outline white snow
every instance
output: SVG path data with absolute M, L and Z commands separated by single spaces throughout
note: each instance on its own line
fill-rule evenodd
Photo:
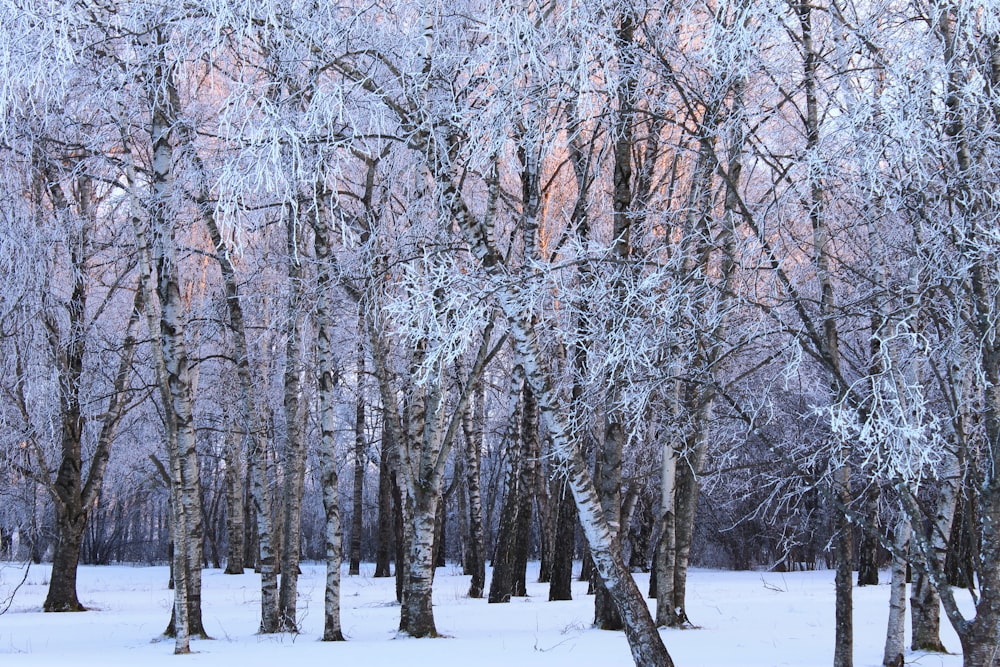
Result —
M 395 602 L 394 579 L 373 579 L 371 566 L 362 565 L 362 576 L 343 576 L 342 623 L 349 642 L 319 642 L 323 621 L 323 567 L 305 563 L 299 583 L 302 635 L 259 635 L 259 578 L 251 572 L 233 577 L 218 570 L 205 570 L 203 610 L 206 629 L 215 639 L 194 641 L 195 656 L 173 656 L 173 642 L 159 636 L 168 621 L 172 597 L 165 567 L 114 566 L 81 567 L 78 588 L 81 602 L 92 611 L 72 614 L 42 614 L 50 566 L 33 566 L 7 613 L 0 615 L 0 663 L 6 667 L 163 667 L 194 666 L 275 667 L 318 665 L 417 667 L 459 665 L 475 667 L 544 665 L 574 667 L 632 665 L 624 634 L 592 629 L 593 602 L 583 583 L 574 583 L 573 602 L 547 602 L 548 584 L 529 584 L 528 598 L 516 598 L 509 604 L 492 605 L 466 597 L 469 580 L 454 566 L 438 569 L 435 584 L 435 616 L 438 630 L 448 638 L 419 640 L 397 636 L 399 608 Z M 833 660 L 833 573 L 829 571 L 787 573 L 733 572 L 694 569 L 689 578 L 688 614 L 699 629 L 661 631 L 677 667 L 829 666 Z M 859 667 L 880 665 L 888 610 L 889 587 L 885 584 L 855 589 L 855 664 Z M 954 655 L 909 654 L 906 659 L 923 667 L 960 667 L 959 640 L 944 620 L 941 638 Z M 0 599 L 22 576 L 21 564 L 0 564 Z M 648 585 L 648 575 L 635 575 L 643 591 Z M 535 562 L 528 581 L 538 577 Z

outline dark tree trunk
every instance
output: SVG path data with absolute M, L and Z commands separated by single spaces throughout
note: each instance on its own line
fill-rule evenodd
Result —
M 948 652 L 940 639 L 940 599 L 928 575 L 922 571 L 917 571 L 915 579 L 911 587 L 911 600 L 912 650 L 943 653 Z
M 446 509 L 447 495 L 443 495 L 439 500 L 435 520 L 434 556 L 433 560 L 435 568 L 446 566 L 447 533 L 446 528 Z
M 367 458 L 367 451 L 365 435 L 365 410 L 363 386 L 363 377 L 365 369 L 364 356 L 363 337 L 359 336 L 358 352 L 357 391 L 355 410 L 355 440 L 351 535 L 348 575 L 359 575 L 360 571 L 361 549 L 361 535 L 363 527 L 363 483 Z M 364 330 L 363 322 L 359 322 L 359 332 Z
M 878 486 L 873 484 L 867 491 L 865 499 L 865 509 L 866 525 L 862 527 L 861 539 L 859 546 L 859 557 L 858 586 L 878 585 L 879 556 L 881 524 L 878 507 L 880 494 Z
M 621 543 L 620 529 L 621 521 L 621 461 L 624 432 L 621 424 L 615 421 L 609 420 L 606 426 L 605 437 L 599 452 L 599 463 L 596 477 L 603 511 L 608 524 L 613 527 L 613 537 L 619 550 Z M 623 630 L 623 620 L 614 600 L 601 579 L 595 572 L 594 583 L 595 605 L 595 626 L 604 630 Z
M 492 563 L 493 568 L 488 597 L 488 603 L 504 603 L 509 602 L 514 593 L 514 566 L 518 520 L 517 514 L 520 507 L 518 500 L 518 483 L 520 479 L 520 468 L 522 464 L 521 446 L 517 446 L 509 449 L 509 468 L 507 472 L 504 499 L 501 509 L 499 526 L 497 531 L 495 548 Z
M 53 555 L 53 560 L 48 592 L 42 609 L 48 612 L 65 612 L 86 611 L 78 599 L 76 585 L 81 543 L 86 522 L 81 510 L 73 516 L 67 516 L 67 512 L 57 504 L 56 509 L 56 520 L 57 538 Z
M 853 663 L 853 541 L 852 528 L 844 511 L 836 511 L 834 545 L 836 561 L 835 580 L 836 601 L 835 606 L 835 642 L 834 667 L 851 667 Z M 844 464 L 835 473 L 836 490 L 839 502 L 845 507 L 849 506 L 850 498 L 849 471 Z
M 390 562 L 392 558 L 392 551 L 394 530 L 393 489 L 392 476 L 389 463 L 389 442 L 386 430 L 383 427 L 382 442 L 379 470 L 378 515 L 378 525 L 376 551 L 375 577 L 387 577 L 391 576 Z
M 565 479 L 555 479 L 553 483 L 553 496 L 557 509 L 555 537 L 553 548 L 549 596 L 549 600 L 572 600 L 572 573 L 575 548 L 577 515 L 574 501 Z
M 466 406 L 462 424 L 465 444 L 464 461 L 466 488 L 468 495 L 469 525 L 469 538 L 467 546 L 468 569 L 471 576 L 469 598 L 483 598 L 485 583 L 485 542 L 482 509 L 481 480 L 481 446 L 485 396 L 481 381 L 475 389 L 473 402 Z
M 397 602 L 403 603 L 403 588 L 407 561 L 406 556 L 408 548 L 404 526 L 404 519 L 402 494 L 395 477 L 395 472 L 391 477 L 392 512 L 394 544 L 395 579 Z
M 525 383 L 522 395 L 522 419 L 521 436 L 523 452 L 520 463 L 518 486 L 515 541 L 513 557 L 513 579 L 512 596 L 523 597 L 527 595 L 526 582 L 526 572 L 530 549 L 532 516 L 538 475 L 537 469 L 540 458 L 540 444 L 538 428 L 538 407 L 530 387 Z
M 226 506 L 226 523 L 228 540 L 226 574 L 243 574 L 245 567 L 244 557 L 245 553 L 245 519 L 243 477 L 239 448 L 237 444 L 238 439 L 231 434 L 226 436 L 231 441 L 227 449 L 225 480 Z

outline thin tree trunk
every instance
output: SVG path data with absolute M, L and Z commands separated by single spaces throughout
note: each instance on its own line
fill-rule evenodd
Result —
M 523 368 L 516 366 L 512 375 L 508 401 L 510 406 L 508 422 L 511 426 L 505 439 L 514 442 L 506 447 L 508 461 L 504 487 L 504 492 L 492 563 L 493 568 L 488 597 L 488 603 L 507 603 L 515 594 L 516 573 L 515 568 L 519 520 L 518 513 L 523 509 L 518 497 L 524 492 L 520 487 L 524 476 L 521 469 L 527 465 L 525 451 L 526 444 L 521 432 L 525 422 L 523 417 L 524 403 L 524 377 Z
M 392 556 L 393 530 L 393 507 L 391 474 L 389 462 L 390 450 L 388 431 L 383 427 L 379 470 L 378 517 L 378 526 L 376 550 L 376 563 L 374 577 L 391 577 L 390 563 Z
M 889 616 L 883 662 L 883 667 L 904 667 L 906 599 L 906 578 L 911 527 L 909 520 L 904 513 L 900 517 L 895 528 L 893 541 L 894 553 L 893 558 L 890 591 Z
M 365 365 L 363 337 L 359 337 L 357 357 L 357 392 L 355 408 L 355 440 L 352 505 L 351 542 L 348 575 L 359 575 L 360 571 L 361 549 L 361 535 L 363 527 L 363 487 L 367 456 L 365 429 L 364 377 Z M 363 330 L 363 323 L 359 323 L 359 330 Z
M 171 627 L 175 640 L 175 654 L 190 653 L 190 635 L 204 635 L 200 609 L 202 550 L 202 522 L 200 502 L 200 478 L 193 418 L 190 375 L 184 340 L 183 306 L 180 291 L 175 216 L 170 203 L 173 193 L 173 151 L 171 135 L 175 127 L 179 100 L 172 69 L 162 59 L 153 66 L 151 76 L 156 85 L 151 87 L 152 201 L 148 210 L 153 243 L 148 243 L 138 220 L 140 207 L 133 167 L 129 166 L 129 183 L 133 200 L 134 228 L 140 250 L 141 277 L 150 331 L 157 335 L 153 347 L 165 424 L 170 477 L 175 598 Z M 161 50 L 167 46 L 168 38 L 157 28 L 147 36 L 145 46 Z M 150 283 L 154 274 L 148 255 L 151 251 L 156 270 L 155 290 L 160 308 L 158 322 L 153 309 Z
M 475 388 L 473 400 L 464 412 L 462 425 L 465 445 L 464 460 L 466 487 L 468 495 L 469 527 L 468 554 L 468 566 L 471 577 L 469 592 L 469 598 L 482 598 L 485 586 L 485 542 L 482 511 L 481 482 L 481 445 L 485 395 L 481 381 Z
M 522 393 L 522 425 L 520 431 L 523 449 L 519 473 L 516 520 L 515 539 L 513 558 L 513 577 L 512 594 L 517 597 L 527 597 L 526 580 L 526 573 L 530 547 L 531 530 L 533 510 L 537 487 L 538 468 L 540 457 L 539 427 L 537 405 L 530 388 L 526 384 Z

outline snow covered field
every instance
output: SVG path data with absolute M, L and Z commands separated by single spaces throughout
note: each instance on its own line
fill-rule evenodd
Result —
M 0 615 L 0 665 L 7 667 L 171 667 L 186 666 L 293 667 L 317 665 L 418 667 L 459 665 L 473 667 L 548 665 L 574 667 L 632 665 L 624 635 L 591 629 L 593 601 L 585 595 L 586 584 L 575 584 L 572 602 L 547 602 L 547 585 L 529 584 L 529 596 L 501 606 L 467 598 L 468 579 L 452 566 L 438 570 L 434 596 L 437 627 L 448 638 L 417 640 L 397 637 L 398 613 L 392 579 L 373 579 L 371 565 L 363 565 L 361 577 L 343 577 L 342 620 L 349 642 L 333 644 L 317 641 L 322 629 L 323 567 L 306 563 L 301 577 L 299 606 L 303 635 L 258 636 L 259 578 L 252 573 L 230 577 L 217 570 L 204 571 L 204 621 L 214 640 L 193 642 L 194 656 L 172 656 L 173 642 L 158 637 L 168 621 L 171 599 L 165 567 L 80 567 L 79 599 L 93 611 L 76 614 L 44 614 L 40 611 L 48 579 L 49 565 L 32 566 L 8 613 Z M 661 631 L 677 667 L 830 666 L 833 649 L 833 573 L 828 571 L 785 574 L 692 570 L 689 585 L 689 615 L 700 629 Z M 881 665 L 889 586 L 855 588 L 855 663 L 858 667 Z M 960 667 L 960 655 L 909 654 L 906 661 L 924 667 Z M 23 573 L 15 564 L 0 564 L 0 601 Z M 956 654 L 960 645 L 950 627 L 943 627 L 942 640 Z M 643 590 L 649 576 L 636 575 Z

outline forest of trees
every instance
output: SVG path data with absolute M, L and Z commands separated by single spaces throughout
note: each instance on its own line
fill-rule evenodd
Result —
M 397 576 L 401 632 L 437 636 L 431 597 L 435 565 L 451 559 L 471 575 L 470 595 L 501 603 L 524 593 L 526 561 L 538 558 L 552 599 L 566 599 L 576 559 L 593 583 L 596 625 L 625 631 L 637 665 L 673 665 L 656 626 L 690 627 L 685 605 L 687 567 L 836 569 L 836 667 L 852 666 L 851 586 L 877 583 L 879 568 L 891 567 L 893 596 L 884 665 L 903 665 L 903 618 L 912 615 L 914 649 L 941 650 L 940 622 L 957 630 L 966 667 L 1000 666 L 1000 6 L 997 0 L 445 0 L 0 0 L 0 559 L 52 560 L 47 611 L 82 611 L 75 586 L 78 563 L 170 562 L 176 598 L 168 629 L 182 654 L 202 627 L 201 569 L 261 573 L 261 633 L 297 631 L 296 580 L 300 558 L 327 561 L 324 639 L 340 641 L 339 564 L 374 561 L 376 576 Z M 639 591 L 629 572 L 652 571 L 653 591 Z M 955 597 L 972 590 L 976 613 L 964 615 Z

